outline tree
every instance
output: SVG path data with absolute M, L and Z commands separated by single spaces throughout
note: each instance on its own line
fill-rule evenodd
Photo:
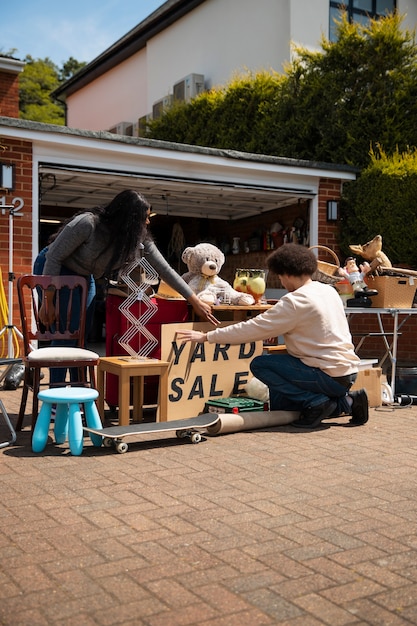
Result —
M 381 144 L 390 154 L 398 148 L 403 151 L 410 144 L 417 145 L 417 50 L 412 32 L 400 30 L 402 18 L 396 14 L 380 20 L 373 20 L 368 24 L 350 24 L 344 17 L 338 27 L 338 39 L 334 44 L 322 38 L 322 52 L 311 52 L 298 48 L 297 56 L 289 70 L 281 96 L 281 105 L 278 109 L 274 127 L 279 133 L 281 146 L 290 145 L 293 153 L 300 157 L 328 162 L 345 163 L 361 166 L 368 164 L 370 149 Z M 284 110 L 282 106 L 284 100 L 286 105 Z
M 59 70 L 58 75 L 60 84 L 68 80 L 87 64 L 86 63 L 78 61 L 71 56 L 63 65 L 61 69 Z
M 417 145 L 417 50 L 413 33 L 401 29 L 402 18 L 396 14 L 379 20 L 372 20 L 367 24 L 350 24 L 345 16 L 337 25 L 338 39 L 333 43 L 321 38 L 321 51 L 313 52 L 301 47 L 295 47 L 295 58 L 282 75 L 264 72 L 237 77 L 225 88 L 204 93 L 186 105 L 176 104 L 159 119 L 151 122 L 148 135 L 154 138 L 201 145 L 333 163 L 345 163 L 364 167 L 369 161 L 370 148 L 379 144 L 388 152 L 403 150 L 409 145 Z
M 58 69 L 56 65 L 48 58 L 35 60 L 29 54 L 25 59 L 25 66 L 21 74 L 19 81 L 19 109 L 21 118 L 35 121 L 59 124 L 64 124 L 64 111 L 63 106 L 52 102 L 50 98 L 50 93 L 59 86 Z
M 76 61 L 72 56 L 59 69 L 49 58 L 41 59 L 34 59 L 29 55 L 24 59 L 25 65 L 19 79 L 19 102 L 20 118 L 30 120 L 61 125 L 65 125 L 65 112 L 63 103 L 51 99 L 50 94 L 62 83 L 83 67 L 85 63 Z

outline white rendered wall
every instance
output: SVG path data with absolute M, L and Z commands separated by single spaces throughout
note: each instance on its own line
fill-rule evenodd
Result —
M 402 25 L 410 30 L 414 30 L 417 26 L 417 4 L 416 0 L 397 0 L 399 14 L 405 15 L 405 19 Z
M 93 130 L 106 130 L 120 122 L 125 121 L 135 123 L 140 115 L 147 109 L 147 88 L 146 49 L 143 49 L 116 67 L 67 98 L 67 126 L 74 128 Z
M 206 78 L 206 88 L 224 84 L 230 80 L 234 73 L 248 69 L 255 71 L 264 69 L 282 72 L 284 62 L 290 59 L 287 0 L 278 2 L 274 0 L 209 0 L 198 7 L 153 39 L 148 45 L 148 72 L 152 79 L 149 89 L 150 104 L 164 96 L 174 83 L 190 73 L 204 74 Z
M 329 35 L 329 0 L 310 0 L 307 2 L 304 0 L 289 0 L 290 7 L 290 12 L 289 33 L 291 41 L 296 44 L 312 49 L 320 49 L 320 42 L 323 34 L 327 39 Z

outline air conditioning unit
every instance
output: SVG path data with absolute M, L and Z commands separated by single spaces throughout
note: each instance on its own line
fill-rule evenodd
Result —
M 152 115 L 153 119 L 157 119 L 161 117 L 163 111 L 171 105 L 173 101 L 173 97 L 172 95 L 168 95 L 166 96 L 160 100 L 154 103 L 152 109 Z
M 173 85 L 173 92 L 174 100 L 189 102 L 190 100 L 198 95 L 204 91 L 204 75 L 194 73 L 187 76 Z
M 148 122 L 152 119 L 152 115 L 150 113 L 139 118 L 137 123 L 135 126 L 136 130 L 137 128 L 137 134 L 134 136 L 141 137 L 145 136 L 147 130 L 147 126 Z
M 113 127 L 109 129 L 109 132 L 114 134 L 130 136 L 133 136 L 134 128 L 134 124 L 131 122 L 120 122 L 120 123 Z

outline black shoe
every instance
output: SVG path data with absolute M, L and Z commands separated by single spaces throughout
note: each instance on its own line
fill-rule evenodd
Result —
M 365 388 L 357 391 L 352 391 L 348 394 L 352 399 L 352 416 L 350 420 L 348 425 L 355 426 L 363 425 L 368 421 L 369 417 L 368 398 Z
M 329 400 L 322 404 L 308 409 L 305 409 L 300 416 L 299 419 L 291 423 L 291 425 L 300 428 L 314 428 L 318 426 L 321 422 L 324 419 L 330 415 L 335 411 L 337 407 L 337 403 L 334 401 L 329 399 Z

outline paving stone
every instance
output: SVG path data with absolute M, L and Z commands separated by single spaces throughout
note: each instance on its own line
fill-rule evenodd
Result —
M 0 450 L 0 625 L 5 626 L 238 626 L 363 626 L 405 626 L 417 623 L 417 542 L 415 532 L 415 505 L 417 494 L 417 406 L 397 411 L 371 410 L 367 426 L 345 429 L 339 420 L 310 432 L 296 432 L 290 426 L 214 437 L 194 446 L 162 434 L 131 445 L 126 455 L 93 446 L 87 437 L 82 456 L 72 458 L 67 444 L 55 445 L 52 434 L 42 455 L 31 452 L 29 418 L 15 445 Z M 21 390 L 0 392 L 12 421 L 16 422 Z M 7 428 L 0 422 L 0 440 L 7 438 Z

